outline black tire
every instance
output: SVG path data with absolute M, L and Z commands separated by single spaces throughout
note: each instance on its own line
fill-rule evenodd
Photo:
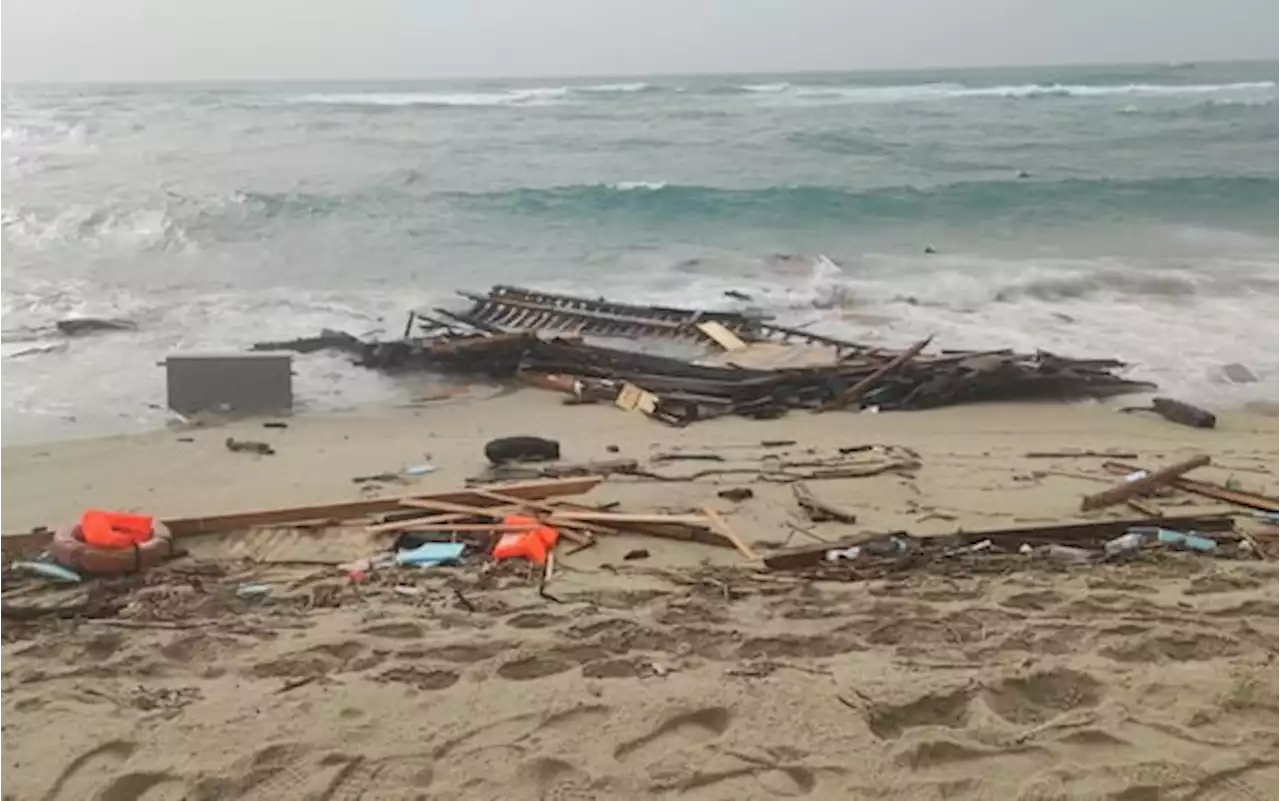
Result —
M 560 446 L 558 441 L 532 436 L 515 436 L 495 439 L 486 443 L 484 450 L 486 457 L 492 464 L 499 465 L 510 462 L 554 461 L 560 459 Z

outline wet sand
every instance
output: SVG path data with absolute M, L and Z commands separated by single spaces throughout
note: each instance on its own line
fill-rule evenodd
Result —
M 586 799 L 590 798 L 1207 799 L 1277 798 L 1277 585 L 1275 564 L 1178 555 L 1133 564 L 1064 569 L 1042 565 L 983 575 L 913 573 L 862 583 L 822 582 L 757 571 L 731 549 L 623 536 L 563 558 L 545 599 L 518 569 L 483 584 L 450 569 L 380 576 L 358 587 L 300 559 L 342 559 L 370 549 L 359 535 L 321 542 L 283 529 L 242 537 L 192 542 L 194 556 L 118 589 L 129 605 L 114 619 L 6 625 L 3 655 L 4 793 L 16 799 Z M 915 474 L 810 482 L 813 492 L 858 512 L 857 524 L 822 523 L 801 534 L 790 488 L 737 474 L 684 482 L 607 481 L 582 500 L 620 501 L 628 511 L 714 507 L 758 550 L 900 528 L 923 535 L 1078 519 L 1079 498 L 1113 482 L 1096 459 L 1027 457 L 1027 452 L 1095 449 L 1134 452 L 1139 465 L 1158 466 L 1204 451 L 1216 464 L 1194 475 L 1275 494 L 1277 420 L 1249 414 L 1225 415 L 1218 431 L 1199 431 L 1097 405 L 992 405 L 903 414 L 793 414 L 779 421 L 719 420 L 676 430 L 609 407 L 564 407 L 549 393 L 523 392 L 486 401 L 294 418 L 284 430 L 256 423 L 3 450 L 4 532 L 73 520 L 88 505 L 181 516 L 451 489 L 483 468 L 482 442 L 509 433 L 560 438 L 566 462 L 712 450 L 728 460 L 715 466 L 759 466 L 763 457 L 816 462 L 844 447 L 875 443 L 914 449 L 924 464 Z M 427 461 L 438 468 L 428 476 L 368 490 L 350 480 Z M 264 458 L 225 450 L 226 436 L 270 441 L 278 455 Z M 264 581 L 276 590 L 265 605 L 246 604 L 230 591 L 244 581 Z M 1223 508 L 1179 495 L 1158 501 L 1173 515 Z M 750 486 L 755 497 L 735 504 L 714 494 L 730 486 Z M 688 475 L 708 464 L 673 461 L 651 469 Z M 760 440 L 795 439 L 794 446 L 761 449 Z M 1135 516 L 1122 505 L 1093 518 Z M 621 559 L 636 547 L 651 553 L 644 561 Z

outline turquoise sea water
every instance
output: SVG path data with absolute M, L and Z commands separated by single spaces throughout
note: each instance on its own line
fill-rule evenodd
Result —
M 498 281 L 667 303 L 732 306 L 724 290 L 747 291 L 755 304 L 794 323 L 891 345 L 934 330 L 947 347 L 1007 345 L 1126 357 L 1170 390 L 1216 404 L 1274 398 L 1277 372 L 1277 66 L 1274 62 L 910 72 L 363 84 L 5 87 L 3 94 L 3 364 L 5 441 L 128 430 L 162 421 L 163 376 L 153 363 L 174 350 L 222 349 L 339 326 L 360 334 L 398 331 L 408 308 L 448 302 L 455 289 L 482 289 Z M 317 356 L 299 364 L 298 394 L 312 407 L 395 398 L 402 388 Z M 51 331 L 54 320 L 76 314 L 130 317 L 140 331 L 67 342 Z M 1263 379 L 1256 385 L 1224 385 L 1214 369 L 1231 360 L 1244 363 Z

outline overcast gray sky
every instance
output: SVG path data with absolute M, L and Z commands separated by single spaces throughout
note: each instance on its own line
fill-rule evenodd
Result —
M 0 24 L 3 80 L 104 81 L 640 74 L 669 72 L 770 71 L 1022 64 L 1274 59 L 1277 55 L 1278 0 L 3 0 Z

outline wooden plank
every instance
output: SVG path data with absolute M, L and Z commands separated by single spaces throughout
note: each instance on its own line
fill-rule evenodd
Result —
M 524 504 L 560 516 L 553 523 L 563 531 L 565 526 L 572 525 L 597 534 L 612 535 L 649 536 L 687 542 L 691 541 L 719 547 L 732 547 L 731 543 L 718 533 L 707 528 L 708 521 L 700 518 L 692 518 L 699 522 L 693 524 L 678 523 L 672 526 L 673 516 L 636 515 L 647 522 L 620 521 L 616 519 L 609 523 L 599 521 L 565 520 L 562 515 L 588 513 L 599 516 L 599 511 L 567 503 L 550 504 L 545 502 L 531 501 Z M 499 492 L 484 490 L 485 495 L 497 501 L 509 501 L 514 500 Z M 656 519 L 661 523 L 650 522 Z
M 1280 504 L 1276 499 L 1257 494 L 1234 490 L 1215 484 L 1179 477 L 1169 482 L 1169 486 L 1194 494 L 1262 511 L 1280 512 Z M 1102 466 L 1112 473 L 1131 474 L 1145 468 L 1117 462 L 1108 462 Z
M 401 501 L 402 506 L 448 513 L 456 513 L 462 516 L 476 516 L 500 519 L 513 511 L 510 507 L 484 507 L 465 504 L 460 504 L 442 500 L 426 498 L 408 498 Z
M 447 523 L 469 519 L 472 515 L 456 513 L 454 514 L 446 514 L 407 518 L 399 520 L 369 525 L 364 530 L 370 533 L 380 533 L 407 530 L 417 525 L 429 525 Z
M 698 322 L 695 326 L 699 331 L 722 347 L 726 351 L 732 352 L 746 350 L 748 346 L 735 334 L 719 322 L 713 321 Z
M 387 498 L 319 506 L 267 510 L 226 515 L 165 521 L 176 537 L 191 534 L 229 531 L 264 525 L 276 525 L 309 518 L 329 517 L 342 519 L 401 509 L 401 501 L 410 498 L 420 498 L 462 503 L 473 503 L 479 498 L 473 490 L 456 490 L 439 493 L 410 495 Z M 585 493 L 599 484 L 603 479 L 597 475 L 573 478 L 541 479 L 493 487 L 516 497 L 537 499 Z
M 485 508 L 429 499 L 405 499 L 401 504 L 411 507 L 456 512 L 460 518 L 471 517 L 485 517 L 500 521 L 515 511 L 511 506 Z M 576 544 L 583 545 L 590 544 L 591 538 L 570 529 L 563 524 L 558 525 L 546 523 L 556 528 L 562 536 Z M 417 525 L 404 526 L 413 530 L 421 530 Z M 535 512 L 532 517 L 539 518 L 547 516 Z M 520 503 L 515 498 L 514 503 Z
M 551 520 L 563 520 L 593 522 L 608 524 L 638 523 L 645 524 L 681 525 L 697 525 L 706 526 L 708 521 L 704 517 L 697 515 L 674 515 L 588 511 L 576 511 L 556 510 L 552 516 Z
M 931 341 L 933 337 L 926 337 L 896 356 L 869 375 L 848 389 L 825 408 L 842 408 L 856 402 L 865 394 L 873 389 L 887 376 L 904 365 L 921 352 Z
M 578 521 L 567 521 L 561 520 L 555 526 L 568 539 L 582 546 L 590 545 L 594 540 L 593 533 L 617 533 L 611 529 L 597 524 Z M 555 513 L 558 509 L 554 505 L 528 499 L 521 499 L 500 493 L 478 488 L 476 493 L 488 499 L 516 506 L 528 510 L 538 517 Z
M 1161 508 L 1147 500 L 1139 497 L 1133 497 L 1126 500 L 1126 504 L 1138 512 L 1154 518 L 1163 516 L 1163 512 Z
M 792 491 L 797 503 L 806 513 L 810 520 L 817 522 L 833 521 L 852 524 L 857 522 L 856 513 L 817 498 L 803 482 L 797 482 L 792 485 Z
M 1106 507 L 1146 493 L 1169 482 L 1187 472 L 1211 464 L 1209 455 L 1201 454 L 1149 473 L 1139 478 L 1125 481 L 1104 491 L 1087 496 L 1082 500 L 1081 507 L 1082 511 L 1090 511 Z
M 656 409 L 658 401 L 657 396 L 627 381 L 622 387 L 615 401 L 616 407 L 629 411 L 639 411 L 651 415 Z
M 747 560 L 758 563 L 760 559 L 759 555 L 738 536 L 719 512 L 709 506 L 703 506 L 703 512 L 711 523 L 713 529 L 726 538 Z
M 542 523 L 520 524 L 490 523 L 475 524 L 461 523 L 425 524 L 417 525 L 412 521 L 404 521 L 403 529 L 408 532 L 454 532 L 463 533 L 486 532 L 493 533 L 526 532 L 542 527 Z

